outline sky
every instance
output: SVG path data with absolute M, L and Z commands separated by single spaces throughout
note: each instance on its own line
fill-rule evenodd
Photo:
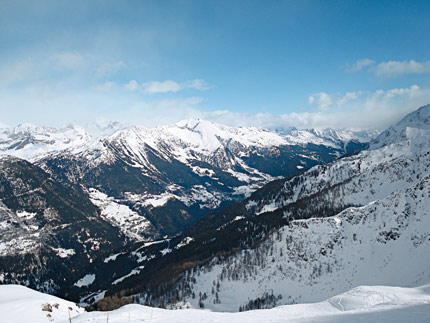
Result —
M 44 1 L 0 0 L 0 124 L 13 126 L 22 123 L 42 125 L 84 124 L 96 121 L 115 120 L 127 125 L 141 125 L 150 127 L 177 122 L 183 119 L 200 118 L 231 126 L 326 128 L 383 129 L 410 112 L 430 102 L 430 42 L 427 34 L 430 29 L 430 1 L 369 1 L 361 0 L 334 1 L 221 0 L 105 1 Z

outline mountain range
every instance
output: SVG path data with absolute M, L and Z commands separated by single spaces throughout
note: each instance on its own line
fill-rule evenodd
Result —
M 371 141 L 369 147 L 357 154 L 335 160 L 327 164 L 317 165 L 297 175 L 272 181 L 242 201 L 224 209 L 207 214 L 193 226 L 172 239 L 166 239 L 154 244 L 143 244 L 133 250 L 137 262 L 134 268 L 108 287 L 94 283 L 94 290 L 103 291 L 105 298 L 96 304 L 100 308 L 111 304 L 109 295 L 132 295 L 135 302 L 174 307 L 185 302 L 194 307 L 202 307 L 217 311 L 234 311 L 273 307 L 277 305 L 320 301 L 360 285 L 399 285 L 405 287 L 418 286 L 430 282 L 430 262 L 427 256 L 430 246 L 429 223 L 430 189 L 430 106 L 424 106 L 385 131 Z M 118 264 L 125 263 L 131 255 L 120 255 L 113 262 Z
M 414 287 L 430 282 L 429 244 L 430 148 L 430 107 L 425 105 L 382 133 L 326 130 L 298 130 L 294 128 L 272 131 L 255 128 L 231 128 L 200 120 L 189 120 L 173 125 L 149 129 L 141 127 L 115 129 L 110 135 L 93 136 L 76 125 L 60 129 L 25 126 L 1 129 L 0 208 L 0 280 L 4 283 L 21 283 L 74 300 L 97 309 L 111 309 L 128 302 L 175 308 L 182 304 L 219 311 L 241 311 L 287 304 L 321 301 L 361 285 L 392 285 Z M 411 267 L 404 262 L 410 258 Z

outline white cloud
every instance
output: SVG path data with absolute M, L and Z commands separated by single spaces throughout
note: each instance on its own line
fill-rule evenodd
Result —
M 324 92 L 321 92 L 310 95 L 308 99 L 308 103 L 311 105 L 317 105 L 318 110 L 326 110 L 332 107 L 333 103 L 333 99 L 332 96 Z
M 122 69 L 126 66 L 124 62 L 122 61 L 117 61 L 119 62 L 111 63 L 104 63 L 98 66 L 97 70 L 96 71 L 96 77 L 99 78 L 104 78 L 109 77 L 115 75 L 118 71 Z
M 317 105 L 318 110 L 325 111 L 335 107 L 340 107 L 348 103 L 349 101 L 357 99 L 362 93 L 361 91 L 354 91 L 352 92 L 346 92 L 343 96 L 339 97 L 339 95 L 334 95 L 323 92 L 316 93 L 309 96 L 308 101 L 309 105 Z
M 167 81 L 160 82 L 156 81 L 144 83 L 142 86 L 143 87 L 143 91 L 148 94 L 163 93 L 174 92 L 178 92 L 181 88 L 181 87 L 177 82 L 169 80 L 165 80 Z
M 135 91 L 139 89 L 139 85 L 136 80 L 130 80 L 129 83 L 125 84 L 124 86 L 125 90 L 130 91 Z
M 267 113 L 261 114 L 257 114 L 237 113 L 226 110 L 222 110 L 203 113 L 200 117 L 216 122 L 233 126 L 258 126 L 268 128 L 274 128 L 290 126 L 294 126 L 298 128 L 343 128 L 366 129 L 376 129 L 383 130 L 389 126 L 396 123 L 407 114 L 417 109 L 422 106 L 430 103 L 430 88 L 422 88 L 416 85 L 405 88 L 396 88 L 385 90 L 379 90 L 369 93 L 360 91 L 348 92 L 337 100 L 332 100 L 332 102 L 343 103 L 342 109 L 330 110 L 323 110 L 312 112 L 293 113 L 277 115 Z
M 378 63 L 372 60 L 367 58 L 356 61 L 351 67 L 346 69 L 350 72 L 356 72 L 366 68 L 376 76 L 379 78 L 395 78 L 401 75 L 408 74 L 419 74 L 430 73 L 430 61 L 422 62 L 418 62 L 414 60 L 396 61 L 390 61 L 382 62 Z
M 167 80 L 162 82 L 155 81 L 142 84 L 142 88 L 144 93 L 148 94 L 165 93 L 172 92 L 174 93 L 186 89 L 193 89 L 201 91 L 207 90 L 213 87 L 200 78 L 180 83 L 171 80 Z M 130 80 L 129 85 L 131 81 Z
M 52 56 L 52 60 L 53 60 L 56 68 L 62 70 L 72 70 L 80 68 L 84 65 L 85 61 L 83 56 L 79 53 L 76 51 L 72 51 L 74 52 L 67 52 L 57 53 Z
M 329 128 L 377 129 L 382 130 L 398 121 L 407 114 L 425 104 L 429 103 L 430 93 L 430 88 L 422 88 L 416 85 L 405 88 L 396 88 L 371 92 L 353 91 L 333 99 L 333 104 L 343 104 L 342 109 L 322 110 L 311 112 L 292 113 L 284 114 L 234 112 L 224 109 L 212 111 L 207 111 L 199 106 L 202 101 L 199 97 L 174 100 L 165 100 L 154 102 L 140 102 L 129 115 L 141 117 L 140 121 L 135 118 L 129 122 L 150 127 L 177 122 L 184 119 L 195 117 L 230 126 L 254 126 L 272 129 L 293 126 L 300 128 Z
M 346 92 L 344 96 L 337 100 L 336 104 L 340 107 L 348 103 L 349 101 L 357 99 L 362 93 L 362 91 L 353 91 L 351 92 Z
M 99 92 L 100 91 L 106 92 L 112 90 L 115 86 L 116 85 L 115 83 L 110 81 L 107 81 L 103 83 L 96 86 L 96 88 Z
M 367 58 L 365 58 L 357 61 L 350 67 L 347 70 L 351 72 L 356 72 L 361 70 L 365 67 L 367 67 L 372 65 L 376 62 L 372 60 Z
M 212 86 L 208 84 L 208 83 L 201 79 L 193 79 L 195 80 L 185 82 L 180 86 L 183 88 L 187 88 L 194 89 L 202 91 L 207 90 L 212 88 Z
M 377 77 L 384 78 L 394 78 L 400 75 L 405 74 L 417 74 L 430 73 L 430 61 L 424 62 L 417 62 L 413 60 L 408 61 L 394 61 L 382 62 L 378 64 L 373 68 L 372 67 L 372 71 Z

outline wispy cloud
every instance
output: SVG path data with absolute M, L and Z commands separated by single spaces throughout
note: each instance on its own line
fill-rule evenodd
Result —
M 89 119 L 95 119 L 102 116 L 106 118 L 130 125 L 142 125 L 150 127 L 177 122 L 186 118 L 197 117 L 222 124 L 233 126 L 255 126 L 267 128 L 276 128 L 290 126 L 295 126 L 299 128 L 353 128 L 357 129 L 374 128 L 382 130 L 398 121 L 405 115 L 421 106 L 429 103 L 430 93 L 430 87 L 421 87 L 417 85 L 373 91 L 369 92 L 353 91 L 342 94 L 327 94 L 333 104 L 341 105 L 341 108 L 321 110 L 309 110 L 297 113 L 276 114 L 268 113 L 244 113 L 232 111 L 228 109 L 207 110 L 202 98 L 197 96 L 180 98 L 157 100 L 151 100 L 147 99 L 136 102 L 135 96 L 127 95 L 127 91 L 110 91 L 111 95 L 107 96 L 104 92 L 89 90 L 78 95 L 64 88 L 52 89 L 41 84 L 23 92 L 0 89 L 0 101 L 9 108 L 3 112 L 3 116 L 7 123 L 14 123 L 31 122 L 41 124 L 56 124 L 82 120 L 87 123 Z M 118 89 L 118 85 L 107 83 L 103 83 L 99 90 L 114 88 Z
M 111 90 L 115 87 L 116 84 L 114 82 L 110 81 L 107 81 L 103 83 L 96 86 L 96 90 L 100 91 L 107 92 Z
M 372 71 L 377 77 L 384 78 L 394 78 L 399 76 L 403 74 L 419 74 L 430 73 L 430 61 L 422 62 L 417 62 L 413 60 L 407 61 L 394 61 L 382 62 L 378 64 L 373 68 L 372 67 Z
M 190 98 L 175 100 L 165 100 L 154 102 L 141 102 L 132 114 L 142 116 L 141 124 L 151 127 L 158 125 L 176 122 L 186 118 L 195 117 L 230 126 L 254 126 L 274 129 L 289 126 L 294 126 L 298 128 L 328 128 L 378 129 L 382 130 L 398 121 L 407 114 L 421 106 L 429 103 L 430 88 L 422 88 L 416 85 L 408 87 L 378 90 L 372 92 L 356 91 L 348 92 L 342 95 L 332 95 L 332 101 L 342 105 L 342 109 L 297 112 L 284 114 L 260 113 L 244 113 L 231 111 L 227 109 L 221 109 L 213 111 L 207 111 L 199 106 L 202 102 L 201 98 Z M 137 119 L 132 121 L 136 123 Z
M 333 101 L 332 96 L 324 92 L 321 92 L 310 95 L 308 99 L 308 103 L 311 105 L 317 105 L 318 109 L 321 110 L 326 110 L 333 106 Z
M 80 68 L 83 66 L 85 61 L 83 55 L 76 51 L 73 51 L 69 52 L 63 52 L 52 55 L 51 59 L 54 63 L 57 69 L 64 70 L 71 70 L 75 69 Z
M 187 81 L 180 83 L 172 80 L 158 81 L 147 82 L 140 85 L 136 80 L 132 80 L 123 86 L 128 91 L 135 91 L 140 90 L 147 94 L 171 93 L 175 93 L 187 89 L 193 89 L 201 91 L 207 90 L 213 88 L 208 83 L 201 79 L 196 79 Z
M 376 62 L 372 60 L 367 58 L 365 58 L 357 61 L 351 66 L 347 67 L 347 71 L 352 72 L 356 72 L 361 70 L 366 67 L 373 65 Z
M 185 88 L 194 89 L 202 91 L 211 89 L 214 86 L 212 86 L 203 80 L 201 79 L 193 79 L 195 80 L 185 82 L 181 84 L 181 88 Z
M 126 67 L 126 64 L 122 61 L 117 61 L 119 62 L 111 63 L 107 62 L 100 65 L 98 67 L 96 71 L 96 77 L 99 78 L 103 78 L 110 77 L 114 75 L 120 70 Z
M 139 89 L 139 85 L 136 80 L 131 80 L 126 84 L 124 85 L 124 89 L 128 91 L 135 91 Z
M 126 66 L 123 61 L 118 61 L 114 63 L 108 62 L 103 62 L 100 58 L 93 55 L 83 54 L 77 51 L 68 51 L 64 52 L 57 52 L 44 56 L 32 56 L 18 60 L 12 64 L 0 64 L 0 85 L 10 85 L 19 82 L 31 86 L 31 82 L 51 82 L 54 88 L 59 82 L 64 84 L 69 82 L 75 85 L 80 84 L 83 86 L 92 86 L 89 83 L 95 79 L 105 79 L 114 75 Z
M 148 82 L 142 84 L 143 90 L 145 93 L 150 94 L 160 93 L 177 92 L 181 90 L 181 85 L 178 83 L 174 81 L 170 80 L 165 80 L 167 81 L 159 82 L 158 81 Z
M 362 93 L 361 91 L 353 91 L 351 92 L 346 92 L 343 96 L 333 94 L 329 94 L 325 92 L 321 92 L 313 94 L 308 97 L 308 101 L 309 105 L 316 105 L 318 110 L 325 111 L 335 107 L 340 107 L 348 103 L 349 101 L 357 99 Z
M 383 62 L 378 63 L 372 60 L 366 58 L 357 61 L 351 66 L 347 68 L 347 71 L 352 72 L 356 72 L 367 68 L 368 71 L 372 73 L 379 78 L 395 78 L 401 75 L 412 74 L 419 74 L 430 73 L 430 61 L 418 62 L 414 60 L 394 61 L 394 60 Z

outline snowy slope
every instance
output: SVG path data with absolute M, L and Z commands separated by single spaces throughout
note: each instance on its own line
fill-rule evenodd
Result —
M 56 293 L 71 286 L 93 262 L 100 261 L 108 254 L 122 247 L 127 240 L 116 227 L 111 225 L 100 211 L 91 201 L 87 193 L 79 185 L 65 185 L 55 181 L 39 167 L 27 161 L 10 156 L 0 158 L 0 283 L 19 283 L 52 293 Z
M 301 145 L 309 143 L 337 147 L 341 147 L 350 141 L 357 140 L 355 141 L 367 143 L 380 133 L 376 130 L 358 130 L 356 131 L 348 129 L 333 129 L 329 128 L 321 130 L 317 129 L 297 129 L 293 128 L 285 132 L 280 132 L 280 135 L 290 144 L 301 144 Z
M 319 303 L 303 304 L 283 306 L 268 310 L 257 310 L 239 313 L 219 313 L 202 310 L 189 309 L 181 310 L 166 310 L 136 305 L 127 305 L 118 310 L 109 312 L 109 322 L 138 322 L 142 321 L 159 322 L 218 322 L 222 323 L 229 322 L 257 323 L 264 322 L 303 322 L 383 322 L 391 323 L 398 322 L 427 322 L 430 312 L 429 300 L 430 290 L 429 285 L 418 288 L 405 288 L 378 286 L 363 286 Z M 74 322 L 86 322 L 90 320 L 105 320 L 108 314 L 99 312 L 86 313 L 74 318 Z
M 89 192 L 90 198 L 93 204 L 99 207 L 101 211 L 101 215 L 105 217 L 112 224 L 118 227 L 131 239 L 141 239 L 142 236 L 152 225 L 146 218 L 139 215 L 127 206 L 119 203 L 113 198 L 93 188 L 90 188 Z
M 370 147 L 374 149 L 391 144 L 392 143 L 400 140 L 404 140 L 408 135 L 409 128 L 410 129 L 430 130 L 430 104 L 422 107 L 416 111 L 408 115 L 395 125 L 391 127 L 383 132 L 372 141 Z
M 74 303 L 49 295 L 41 293 L 19 285 L 0 285 L 0 321 L 3 323 L 44 323 L 66 321 L 68 322 L 70 312 L 70 317 L 74 318 L 85 311 Z
M 244 322 L 248 323 L 259 322 L 361 322 L 387 322 L 391 323 L 400 322 L 426 322 L 430 314 L 429 300 L 430 294 L 430 289 L 429 285 L 418 288 L 406 288 L 379 286 L 362 286 L 319 303 L 282 306 L 268 310 L 251 311 L 240 313 L 216 313 L 208 311 L 191 309 L 177 310 L 166 310 L 138 305 L 128 305 L 111 312 L 95 312 L 85 313 L 74 304 L 61 299 L 36 292 L 20 286 L 6 285 L 0 287 L 0 310 L 2 314 L 2 322 L 6 323 L 41 322 L 68 322 L 68 306 L 72 308 L 71 312 L 72 322 L 106 322 L 127 323 L 147 321 L 152 322 L 223 322 Z M 52 312 L 42 311 L 42 308 L 48 309 L 47 304 L 51 305 Z M 52 317 L 47 317 L 48 313 Z
M 420 120 L 416 127 L 411 124 L 406 124 L 402 121 L 394 127 L 397 131 L 388 136 L 383 133 L 381 136 L 385 137 L 385 144 L 380 147 L 373 144 L 372 149 L 363 151 L 353 157 L 343 158 L 331 164 L 317 166 L 304 173 L 285 182 L 283 189 L 276 193 L 275 197 L 262 201 L 250 201 L 249 208 L 258 214 L 277 209 L 304 198 L 325 190 L 331 190 L 333 203 L 339 206 L 352 205 L 364 205 L 376 199 L 383 198 L 396 190 L 407 188 L 421 180 L 421 178 L 430 172 L 430 130 L 420 125 L 430 123 L 430 106 L 425 106 L 405 118 L 405 120 L 414 119 Z M 403 133 L 399 137 L 398 133 Z
M 428 256 L 430 248 L 430 174 L 411 188 L 394 192 L 384 199 L 375 201 L 363 207 L 348 209 L 333 217 L 294 221 L 270 236 L 254 250 L 245 250 L 221 262 L 215 261 L 190 275 L 190 279 L 195 281 L 192 289 L 195 295 L 206 294 L 205 307 L 217 311 L 237 311 L 240 306 L 246 306 L 249 301 L 259 298 L 266 298 L 268 303 L 261 302 L 263 307 L 270 307 L 277 304 L 305 303 L 319 301 L 359 285 L 386 285 L 415 286 L 430 282 L 430 260 Z M 199 299 L 188 296 L 186 300 L 197 308 Z

